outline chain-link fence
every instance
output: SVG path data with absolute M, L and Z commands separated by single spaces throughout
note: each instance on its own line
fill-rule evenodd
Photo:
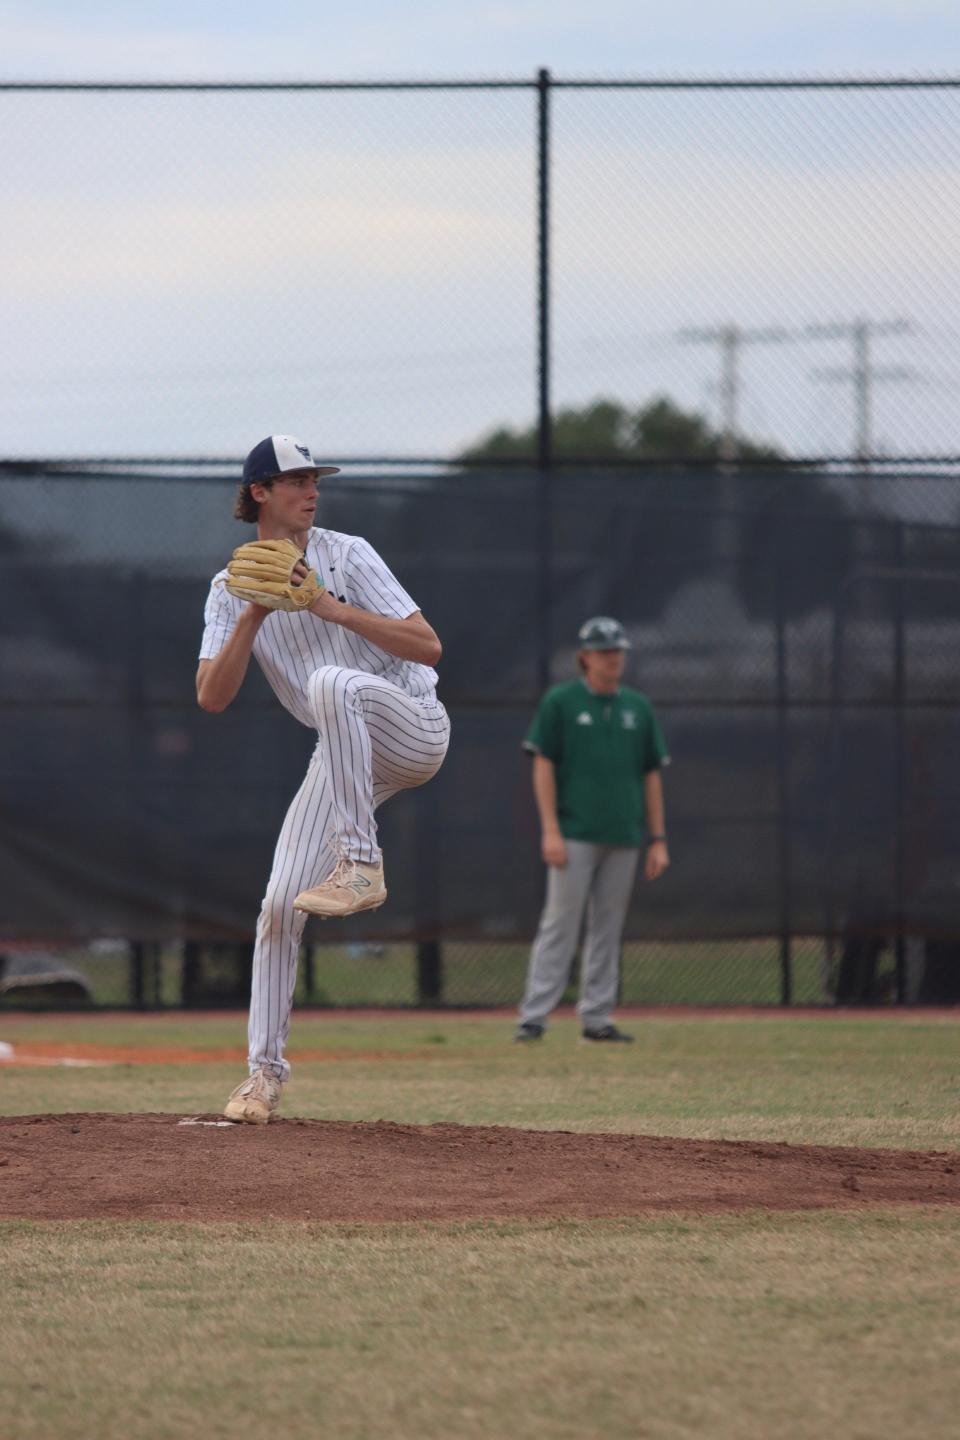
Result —
M 952 659 L 959 605 L 956 365 L 960 83 L 581 84 L 540 81 L 424 87 L 3 87 L 5 270 L 19 280 L 0 300 L 9 346 L 0 396 L 3 778 L 0 1004 L 41 993 L 28 974 L 55 953 L 61 996 L 90 990 L 100 1003 L 200 1004 L 243 995 L 250 932 L 281 818 L 309 747 L 254 675 L 226 717 L 196 711 L 192 683 L 204 590 L 238 536 L 229 501 L 238 456 L 264 434 L 286 428 L 346 467 L 321 500 L 321 523 L 369 536 L 444 639 L 441 694 L 455 723 L 452 754 L 436 782 L 385 807 L 380 830 L 391 865 L 391 906 L 357 924 L 326 927 L 305 951 L 299 997 L 325 1003 L 503 1004 L 516 1000 L 543 890 L 528 773 L 518 745 L 544 683 L 573 674 L 576 627 L 591 612 L 619 615 L 637 645 L 632 681 L 654 699 L 676 761 L 666 783 L 674 869 L 634 899 L 623 965 L 623 1000 L 708 1003 L 956 998 L 956 687 Z
M 631 413 L 658 395 L 705 419 L 733 453 L 752 440 L 791 457 L 958 455 L 956 230 L 960 206 L 960 81 L 652 82 L 540 81 L 352 86 L 0 86 L 4 272 L 17 280 L 0 296 L 0 319 L 11 342 L 0 366 L 0 444 L 9 456 L 236 456 L 253 436 L 284 425 L 334 455 L 450 458 L 498 426 L 516 436 L 538 420 L 537 366 L 546 364 L 553 414 L 606 398 Z M 594 444 L 599 459 L 631 438 L 595 429 L 574 437 L 558 426 L 554 453 Z M 660 437 L 658 456 L 695 438 L 683 430 Z

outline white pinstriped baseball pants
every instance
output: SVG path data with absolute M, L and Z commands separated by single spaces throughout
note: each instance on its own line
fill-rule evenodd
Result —
M 285 1081 L 291 1068 L 283 1056 L 288 1035 L 301 938 L 307 916 L 292 909 L 295 895 L 324 881 L 341 856 L 372 863 L 380 857 L 374 813 L 377 807 L 396 792 L 426 783 L 440 768 L 448 747 L 451 724 L 440 701 L 415 700 L 379 676 L 333 666 L 316 669 L 308 683 L 308 696 L 319 737 L 304 780 L 289 808 L 280 833 L 257 927 L 248 1033 L 250 1070 L 264 1067 Z

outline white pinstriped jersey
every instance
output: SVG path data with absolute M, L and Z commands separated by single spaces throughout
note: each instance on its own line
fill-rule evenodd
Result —
M 316 615 L 274 610 L 259 628 L 252 652 L 282 705 L 307 728 L 317 728 L 307 700 L 308 679 L 319 667 L 333 665 L 382 677 L 409 696 L 426 701 L 435 699 L 436 672 L 427 666 L 400 659 L 341 626 L 321 620 Z M 305 558 L 332 595 L 350 604 L 380 615 L 403 619 L 420 609 L 369 543 L 362 538 L 312 526 L 309 532 Z M 225 589 L 226 567 L 213 578 L 205 609 L 205 626 L 199 659 L 214 659 L 230 637 L 244 604 Z

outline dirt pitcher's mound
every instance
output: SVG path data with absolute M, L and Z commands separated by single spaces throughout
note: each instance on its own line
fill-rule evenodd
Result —
M 661 1211 L 716 1212 L 747 1208 L 806 1209 L 912 1203 L 960 1203 L 960 1154 L 800 1146 L 769 1143 L 696 1141 L 615 1134 L 583 1134 L 437 1125 L 278 1120 L 265 1127 L 227 1125 L 213 1116 L 79 1114 L 0 1118 L 0 1218 L 292 1219 L 390 1221 L 463 1218 L 628 1216 Z

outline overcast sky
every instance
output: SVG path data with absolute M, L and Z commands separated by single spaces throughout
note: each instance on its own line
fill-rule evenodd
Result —
M 496 423 L 528 424 L 535 408 L 534 95 L 523 91 L 368 95 L 1 95 L 0 238 L 0 455 L 238 455 L 268 431 L 293 431 L 327 454 L 450 455 Z M 850 452 L 854 426 L 850 338 L 799 342 L 795 333 L 812 324 L 908 321 L 912 329 L 875 333 L 872 425 L 878 449 L 960 452 L 960 368 L 953 357 L 960 328 L 960 91 L 850 93 L 560 92 L 553 106 L 555 397 L 563 405 L 608 395 L 634 406 L 661 392 L 719 422 L 719 347 L 678 340 L 685 326 L 784 327 L 794 338 L 744 344 L 739 413 L 743 430 L 799 453 Z M 0 78 L 9 81 L 525 78 L 545 64 L 560 78 L 951 74 L 959 71 L 957 5 L 909 0 L 802 0 L 776 4 L 552 0 L 506 4 L 269 3 L 60 4 L 0 4 Z
M 86 3 L 82 0 L 25 0 L 0 4 L 2 36 L 0 68 L 6 79 L 195 79 L 296 78 L 320 79 L 523 75 L 543 64 L 572 75 L 682 73 L 948 71 L 957 69 L 960 24 L 956 0 L 770 0 L 763 6 L 752 0 L 655 0 L 470 0 L 351 0 L 276 0 L 272 3 L 212 0 L 166 0 L 162 3 Z

